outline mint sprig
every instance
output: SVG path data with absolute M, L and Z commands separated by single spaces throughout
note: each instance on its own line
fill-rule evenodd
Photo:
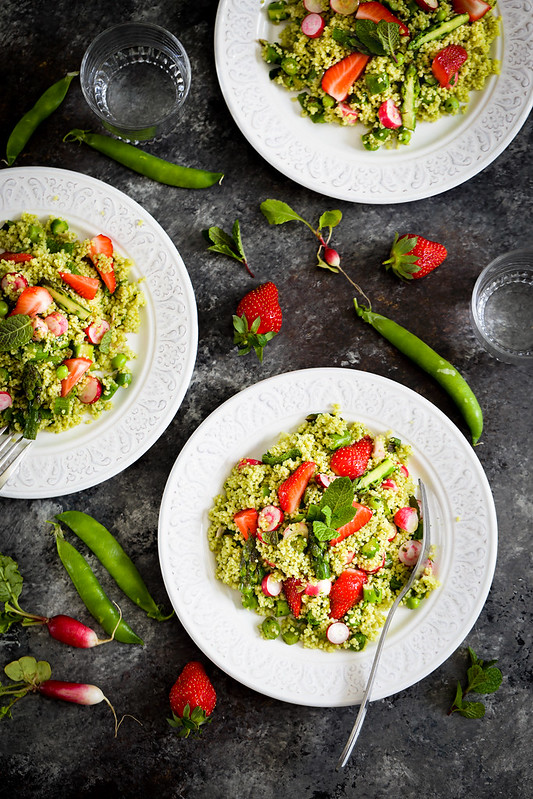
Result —
M 362 19 L 355 21 L 353 31 L 349 31 L 339 28 L 334 28 L 332 32 L 332 38 L 340 44 L 353 50 L 369 56 L 375 55 L 382 56 L 388 55 L 396 61 L 396 51 L 400 43 L 400 27 L 398 23 L 381 20 L 377 23 L 371 20 Z
M 16 314 L 0 321 L 0 352 L 9 352 L 18 349 L 26 344 L 31 340 L 33 333 L 31 317 L 23 314 Z
M 253 278 L 254 276 L 248 264 L 243 245 L 239 221 L 235 220 L 230 234 L 226 232 L 221 228 L 217 226 L 213 226 L 208 229 L 203 231 L 204 238 L 211 243 L 207 250 L 222 254 L 232 258 L 242 263 Z
M 484 695 L 496 692 L 502 683 L 502 672 L 494 666 L 496 659 L 484 663 L 469 646 L 468 650 L 470 656 L 471 664 L 467 671 L 467 685 L 464 691 L 460 682 L 458 682 L 454 700 L 449 710 L 448 715 L 456 712 L 467 718 L 482 718 L 485 714 L 485 706 L 483 702 L 465 701 L 464 697 L 470 693 L 480 694 Z

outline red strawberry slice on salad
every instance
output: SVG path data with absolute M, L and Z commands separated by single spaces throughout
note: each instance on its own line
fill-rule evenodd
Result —
M 366 436 L 353 444 L 337 449 L 333 454 L 330 461 L 331 469 L 339 476 L 348 476 L 351 480 L 359 477 L 366 471 L 373 449 L 373 442 L 370 436 Z
M 322 89 L 329 95 L 340 102 L 346 99 L 354 83 L 362 73 L 370 57 L 360 53 L 354 52 L 333 65 L 326 70 L 322 78 L 321 83 Z
M 468 13 L 470 18 L 470 22 L 475 22 L 485 15 L 492 7 L 484 0 L 452 0 L 452 4 L 454 11 L 458 14 Z
M 286 513 L 292 513 L 298 508 L 306 488 L 316 468 L 316 463 L 309 461 L 301 464 L 278 488 L 278 497 L 281 509 Z
M 17 253 L 6 251 L 0 254 L 0 260 L 11 261 L 17 263 L 23 263 L 31 260 L 35 257 L 31 254 L 27 253 Z
M 397 23 L 400 27 L 400 34 L 406 36 L 410 35 L 408 27 L 397 17 L 382 4 L 371 0 L 371 2 L 360 3 L 356 15 L 356 19 L 366 19 L 377 23 L 382 20 L 386 22 Z
M 110 293 L 114 293 L 116 286 L 116 280 L 113 262 L 113 245 L 111 239 L 103 234 L 99 234 L 90 241 L 89 248 L 89 256 L 103 281 L 107 287 Z
M 255 508 L 246 508 L 235 513 L 233 518 L 236 525 L 245 540 L 256 535 L 257 530 L 258 512 Z
M 453 88 L 457 83 L 459 70 L 468 58 L 468 54 L 465 48 L 459 45 L 452 44 L 439 51 L 432 62 L 432 71 L 442 88 Z
M 89 369 L 93 363 L 91 359 L 81 357 L 66 359 L 62 363 L 67 366 L 69 373 L 67 377 L 61 381 L 61 396 L 63 397 L 67 395 Z
M 340 574 L 333 584 L 329 595 L 330 601 L 330 617 L 339 620 L 356 604 L 362 600 L 363 596 L 363 586 L 367 581 L 367 577 L 366 573 L 360 570 L 346 570 Z
M 391 250 L 389 259 L 383 262 L 387 269 L 391 269 L 400 278 L 406 280 L 422 278 L 431 272 L 444 261 L 447 256 L 447 251 L 444 245 L 414 234 L 405 234 L 401 236 L 396 234 Z
M 360 530 L 371 518 L 373 514 L 372 510 L 366 506 L 355 501 L 351 504 L 356 508 L 356 512 L 352 520 L 341 527 L 337 529 L 338 536 L 329 542 L 330 546 L 334 546 L 339 543 L 347 537 Z
M 283 590 L 287 602 L 291 610 L 291 612 L 295 618 L 299 618 L 302 602 L 302 595 L 304 587 L 304 584 L 302 580 L 298 578 L 289 578 L 283 582 Z
M 98 278 L 96 278 L 64 272 L 58 272 L 63 281 L 68 285 L 80 296 L 85 299 L 93 300 L 100 286 L 100 282 Z
M 45 313 L 48 308 L 53 302 L 52 296 L 44 287 L 34 286 L 29 286 L 22 291 L 18 298 L 15 306 L 10 315 L 16 315 L 21 314 L 33 317 L 39 314 Z

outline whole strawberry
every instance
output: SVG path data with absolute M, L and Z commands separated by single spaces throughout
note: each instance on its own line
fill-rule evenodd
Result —
M 396 234 L 391 250 L 390 258 L 383 262 L 387 269 L 391 269 L 399 277 L 405 280 L 418 279 L 427 275 L 443 262 L 447 256 L 447 250 L 442 244 L 428 240 L 415 234 L 405 234 L 401 236 Z
M 352 479 L 359 477 L 366 471 L 371 454 L 373 450 L 373 440 L 368 435 L 353 444 L 337 449 L 330 458 L 330 465 L 335 474 L 339 476 L 346 476 Z
M 203 666 L 200 662 L 192 661 L 185 665 L 172 688 L 169 697 L 173 718 L 167 720 L 170 726 L 177 728 L 179 737 L 188 737 L 190 733 L 198 733 L 202 725 L 211 721 L 210 717 L 215 707 L 216 701 L 216 693 L 205 671 Z
M 238 345 L 240 355 L 245 355 L 253 349 L 261 362 L 263 359 L 263 348 L 280 330 L 282 323 L 282 312 L 278 300 L 278 290 L 274 283 L 268 282 L 257 287 L 246 294 L 238 304 L 236 313 L 233 317 L 234 331 L 234 343 Z

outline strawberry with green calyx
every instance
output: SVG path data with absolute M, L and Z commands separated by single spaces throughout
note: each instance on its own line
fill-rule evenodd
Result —
M 245 355 L 253 349 L 256 353 L 259 360 L 263 360 L 263 348 L 280 330 L 282 323 L 282 312 L 278 299 L 278 288 L 270 281 L 257 287 L 246 294 L 238 304 L 236 313 L 233 317 L 234 331 L 234 342 L 239 348 L 238 355 Z
M 192 733 L 200 733 L 202 725 L 211 721 L 210 717 L 216 705 L 216 692 L 205 671 L 204 666 L 199 662 L 193 661 L 186 664 L 170 691 L 169 699 L 173 718 L 167 720 L 170 726 L 177 729 L 179 737 L 187 737 Z
M 413 234 L 405 234 L 401 236 L 396 234 L 391 250 L 389 259 L 383 262 L 387 269 L 391 269 L 399 277 L 404 280 L 417 279 L 425 276 L 431 272 L 443 262 L 447 256 L 447 251 L 443 244 L 426 239 L 421 236 Z

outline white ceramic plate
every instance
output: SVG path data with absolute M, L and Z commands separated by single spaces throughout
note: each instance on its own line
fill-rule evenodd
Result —
M 525 121 L 533 103 L 533 26 L 524 24 L 531 14 L 530 0 L 499 0 L 498 7 L 502 20 L 502 35 L 494 42 L 494 56 L 501 61 L 501 74 L 490 78 L 482 92 L 474 92 L 466 115 L 447 116 L 436 122 L 419 124 L 410 145 L 394 150 L 365 151 L 361 142 L 362 126 L 315 125 L 300 115 L 300 105 L 292 100 L 296 95 L 269 81 L 267 65 L 261 59 L 258 39 L 277 40 L 280 28 L 268 22 L 265 4 L 257 0 L 221 0 L 218 9 L 215 33 L 215 58 L 220 87 L 233 118 L 248 141 L 271 165 L 296 182 L 319 193 L 342 200 L 375 204 L 407 202 L 432 196 L 462 184 L 490 164 L 510 143 Z
M 336 368 L 300 370 L 276 376 L 247 388 L 224 403 L 201 424 L 180 453 L 167 482 L 161 505 L 159 524 L 159 556 L 167 591 L 181 623 L 206 656 L 235 679 L 265 695 L 302 705 L 337 706 L 360 703 L 376 644 L 369 644 L 361 653 L 344 651 L 329 653 L 262 639 L 257 629 L 262 617 L 242 607 L 239 594 L 215 578 L 215 560 L 207 545 L 208 512 L 234 464 L 242 457 L 260 457 L 282 432 L 293 431 L 309 413 L 326 410 L 338 402 L 347 421 L 361 420 L 374 432 L 391 430 L 414 447 L 410 467 L 414 478 L 422 478 L 428 490 L 438 573 L 442 585 L 414 612 L 401 607 L 395 616 L 385 643 L 372 698 L 382 698 L 412 685 L 434 670 L 460 645 L 480 613 L 491 585 L 497 553 L 497 523 L 491 491 L 481 465 L 468 441 L 440 410 L 411 390 L 388 379 L 365 372 Z
M 147 302 L 142 310 L 140 332 L 128 338 L 138 357 L 131 364 L 134 379 L 128 389 L 117 392 L 112 410 L 90 424 L 84 424 L 60 434 L 42 432 L 16 472 L 1 491 L 0 496 L 24 498 L 43 498 L 67 494 L 89 488 L 117 474 L 138 459 L 162 434 L 178 410 L 191 378 L 197 350 L 197 313 L 193 289 L 184 264 L 173 243 L 154 218 L 132 199 L 113 187 L 91 177 L 62 169 L 29 167 L 6 169 L 0 172 L 0 219 L 13 219 L 26 210 L 46 220 L 50 214 L 64 217 L 79 237 L 86 238 L 102 233 L 111 237 L 118 252 L 133 260 L 132 279 L 144 278 L 143 287 Z

